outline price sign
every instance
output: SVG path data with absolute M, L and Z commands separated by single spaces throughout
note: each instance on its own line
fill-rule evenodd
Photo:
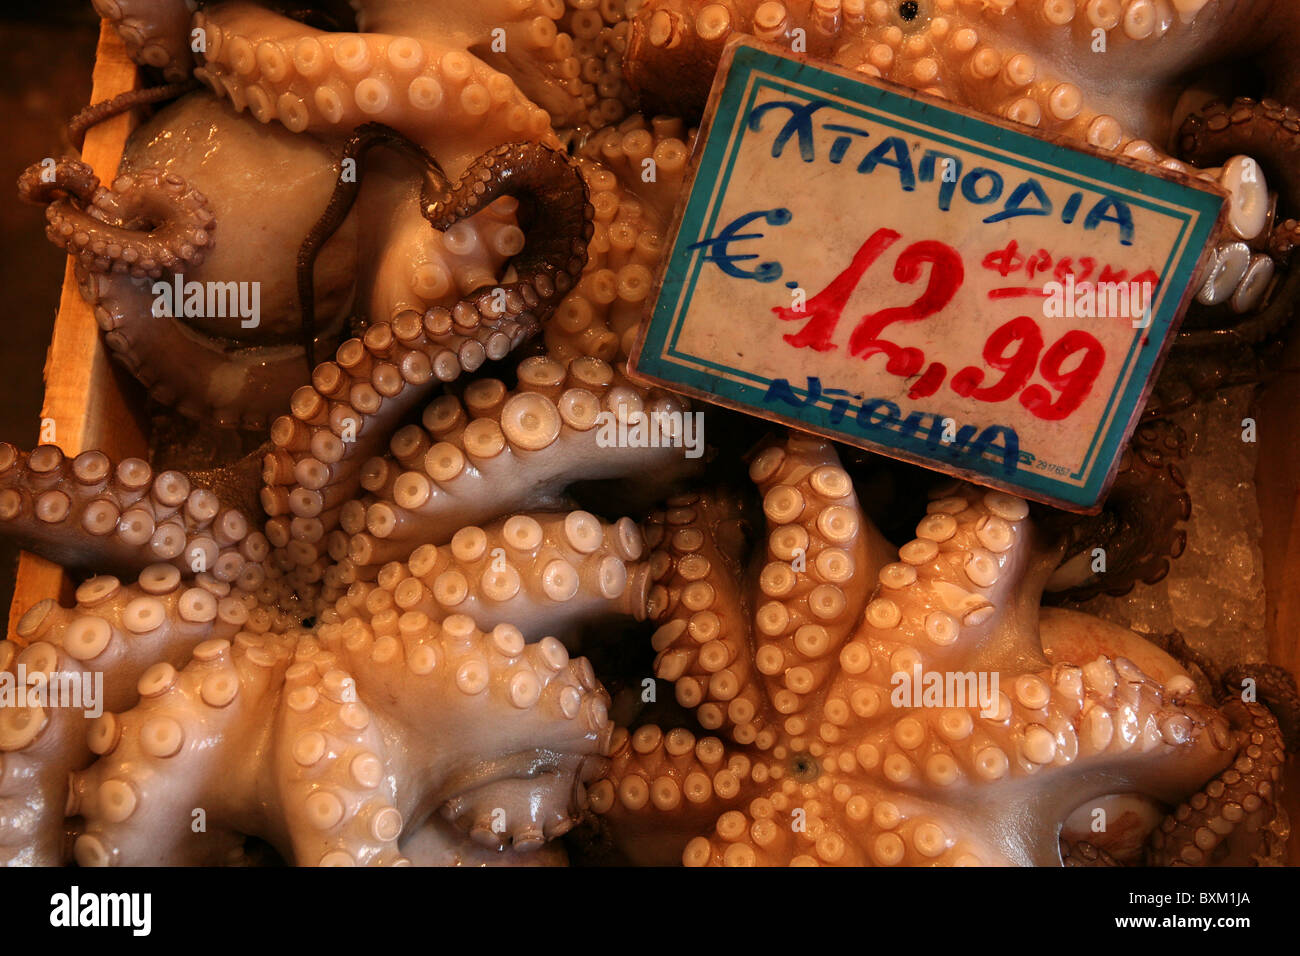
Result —
M 729 46 L 714 86 L 688 193 L 680 205 L 657 301 L 640 330 L 632 361 L 637 376 L 698 397 L 1077 511 L 1096 510 L 1144 403 L 1152 376 L 1185 308 L 1207 244 L 1217 230 L 1225 195 L 1208 183 L 1061 144 L 1036 133 L 856 74 L 792 59 L 747 40 Z

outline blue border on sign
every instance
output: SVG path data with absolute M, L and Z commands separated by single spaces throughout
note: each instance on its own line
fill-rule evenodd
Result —
M 931 102 L 849 78 L 745 44 L 736 50 L 668 264 L 637 367 L 642 372 L 861 443 L 866 442 L 936 462 L 942 461 L 941 445 L 887 430 L 852 429 L 849 417 L 830 423 L 831 403 L 774 409 L 763 401 L 772 380 L 686 353 L 677 347 L 683 303 L 690 303 L 704 260 L 703 251 L 688 248 L 702 235 L 712 235 L 747 128 L 745 123 L 761 88 L 771 88 L 795 99 L 829 95 L 857 104 L 835 103 L 839 111 L 1094 192 L 1099 181 L 1133 204 L 1183 223 L 1163 273 L 1165 290 L 1187 286 L 1222 207 L 1218 196 L 1014 130 L 998 127 Z M 999 461 L 961 459 L 961 466 L 1000 482 L 1013 484 L 1045 496 L 1089 507 L 1097 501 L 1127 427 L 1133 410 L 1178 310 L 1178 296 L 1165 294 L 1149 328 L 1136 330 L 1102 417 L 1081 469 L 1064 481 L 1022 466 L 1009 476 Z M 751 385 L 703 372 L 699 366 L 755 383 Z M 806 392 L 791 383 L 794 392 L 806 398 Z

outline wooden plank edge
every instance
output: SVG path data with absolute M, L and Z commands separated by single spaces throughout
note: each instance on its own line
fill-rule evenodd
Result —
M 41 415 L 41 441 L 53 440 L 69 456 L 97 447 L 115 456 L 138 454 L 147 447 L 145 436 L 112 377 L 109 358 L 91 307 L 82 299 L 69 258 L 44 372 L 46 386 Z M 46 598 L 68 598 L 72 584 L 59 566 L 24 551 L 19 558 L 7 633 L 14 638 L 19 617 L 32 605 Z M 119 36 L 102 20 L 92 83 L 92 102 L 100 102 L 136 88 L 139 76 Z M 135 118 L 127 112 L 88 129 L 81 155 L 102 181 L 112 181 Z

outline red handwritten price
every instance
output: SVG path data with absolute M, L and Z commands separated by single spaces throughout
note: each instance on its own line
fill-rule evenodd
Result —
M 994 330 L 983 345 L 982 356 L 986 368 L 967 366 L 954 373 L 948 385 L 957 395 L 995 404 L 1015 397 L 1036 418 L 1059 422 L 1077 410 L 1090 393 L 1105 363 L 1106 351 L 1094 335 L 1073 329 L 1043 351 L 1044 337 L 1036 320 L 1022 314 Z M 915 284 L 928 264 L 928 280 L 922 293 L 910 305 L 888 308 L 862 316 L 848 339 L 849 354 L 864 360 L 880 353 L 886 357 L 886 371 L 905 379 L 917 378 L 907 394 L 911 400 L 935 394 L 947 378 L 949 369 L 939 361 L 926 366 L 922 349 L 900 345 L 882 337 L 888 326 L 921 321 L 946 309 L 965 281 L 965 267 L 959 250 L 939 241 L 925 240 L 908 245 L 899 255 L 892 273 L 897 283 Z M 807 320 L 804 328 L 782 338 L 794 347 L 828 352 L 837 348 L 832 340 L 850 297 L 868 271 L 903 236 L 892 229 L 879 229 L 861 245 L 847 268 L 807 302 L 805 310 L 776 306 L 772 311 L 783 321 Z M 989 369 L 1003 373 L 997 381 L 984 383 Z M 1028 384 L 1036 370 L 1048 385 Z

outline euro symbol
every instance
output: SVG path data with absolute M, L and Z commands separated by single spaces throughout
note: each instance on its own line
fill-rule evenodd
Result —
M 741 229 L 760 218 L 775 227 L 789 223 L 792 217 L 790 210 L 782 208 L 767 210 L 759 210 L 744 214 L 729 224 L 716 237 L 702 240 L 690 245 L 689 249 L 706 249 L 703 260 L 713 262 L 729 276 L 766 283 L 776 281 L 783 273 L 781 263 L 774 261 L 761 262 L 755 270 L 739 269 L 734 263 L 760 258 L 757 254 L 731 254 L 728 247 L 733 242 L 762 238 L 765 234 L 761 232 L 741 233 Z

